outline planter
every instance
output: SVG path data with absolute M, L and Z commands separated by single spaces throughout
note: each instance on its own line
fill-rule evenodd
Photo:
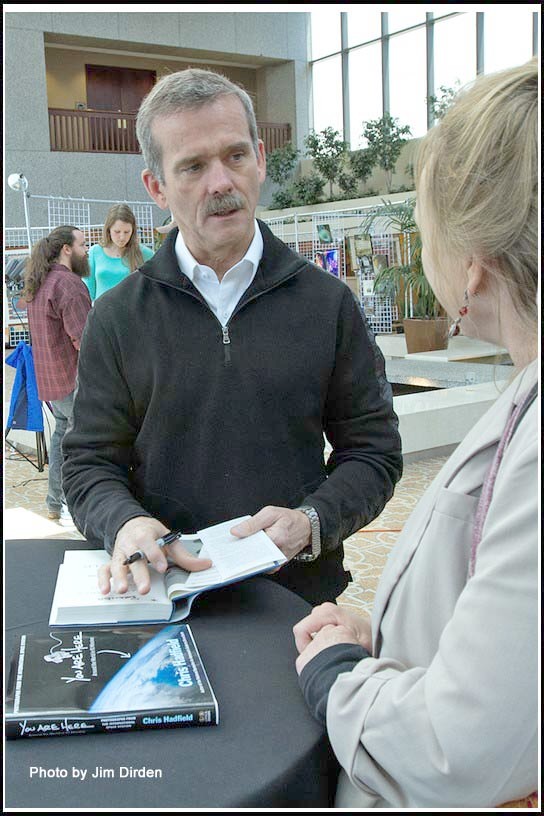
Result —
M 428 351 L 446 349 L 448 346 L 448 333 L 450 322 L 449 318 L 441 317 L 440 318 L 422 319 L 408 318 L 403 321 L 407 350 L 408 354 Z

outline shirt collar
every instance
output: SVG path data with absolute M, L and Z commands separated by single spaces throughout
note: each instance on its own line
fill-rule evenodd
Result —
M 179 266 L 182 272 L 194 283 L 195 273 L 197 273 L 202 269 L 204 265 L 199 264 L 188 249 L 183 238 L 181 231 L 179 228 L 175 243 L 175 251 Z M 264 248 L 262 235 L 256 220 L 254 222 L 254 236 L 245 255 L 230 269 L 233 269 L 244 261 L 251 263 L 253 274 L 255 273 L 261 260 Z
M 51 265 L 50 269 L 52 270 L 59 271 L 65 271 L 72 272 L 72 270 L 68 267 L 67 266 L 56 261 L 54 261 Z

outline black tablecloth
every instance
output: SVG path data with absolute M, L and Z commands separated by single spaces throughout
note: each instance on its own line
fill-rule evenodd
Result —
M 309 714 L 299 689 L 294 665 L 296 654 L 291 627 L 311 609 L 303 599 L 262 576 L 200 596 L 188 620 L 220 705 L 219 726 L 27 739 L 5 742 L 5 782 L 6 808 L 130 809 L 203 808 L 331 808 L 336 784 L 337 766 L 324 732 Z M 46 631 L 57 571 L 65 549 L 90 548 L 86 542 L 58 540 L 6 541 L 5 575 L 6 599 L 6 660 L 11 655 L 20 634 Z M 160 770 L 163 777 L 120 778 L 121 768 Z M 76 777 L 79 770 L 88 771 L 84 781 Z

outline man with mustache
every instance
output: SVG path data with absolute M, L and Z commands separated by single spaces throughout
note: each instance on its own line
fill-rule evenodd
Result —
M 25 283 L 22 297 L 26 301 L 38 393 L 40 400 L 49 402 L 55 419 L 55 429 L 51 437 L 49 449 L 48 492 L 46 500 L 49 519 L 60 519 L 61 524 L 68 525 L 72 523 L 66 504 L 61 482 L 61 444 L 72 413 L 78 356 L 81 338 L 91 303 L 89 291 L 81 279 L 89 275 L 86 240 L 82 231 L 73 226 L 58 226 L 47 236 L 35 244 L 25 270 Z
M 210 562 L 189 556 L 178 541 L 161 550 L 155 541 L 171 528 L 189 532 L 249 513 L 253 518 L 232 530 L 241 537 L 263 528 L 289 559 L 272 577 L 314 603 L 338 597 L 350 579 L 343 567 L 343 540 L 380 513 L 401 473 L 400 438 L 381 359 L 350 289 L 291 250 L 254 217 L 265 175 L 265 155 L 248 94 L 215 72 L 192 69 L 163 77 L 141 105 L 136 127 L 146 166 L 141 179 L 158 206 L 171 212 L 176 225 L 152 260 L 96 303 L 82 345 L 73 428 L 64 442 L 67 498 L 78 528 L 112 552 L 112 560 L 99 577 L 101 589 L 107 594 L 112 576 L 116 590 L 126 592 L 129 568 L 141 593 L 149 591 L 148 564 L 164 572 L 167 556 L 189 569 L 204 569 Z M 126 567 L 123 562 L 139 549 L 147 556 Z M 326 464 L 324 460 L 324 433 L 334 449 Z

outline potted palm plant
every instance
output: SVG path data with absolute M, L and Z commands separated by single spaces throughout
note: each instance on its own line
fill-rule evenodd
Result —
M 447 348 L 449 321 L 438 301 L 424 273 L 421 249 L 421 238 L 414 218 L 415 198 L 399 202 L 383 201 L 382 205 L 372 210 L 361 226 L 361 230 L 372 235 L 378 232 L 393 233 L 397 241 L 396 263 L 381 269 L 376 273 L 374 280 L 374 293 L 391 297 L 394 302 L 404 301 L 404 319 L 403 323 L 408 353 L 412 353 Z

